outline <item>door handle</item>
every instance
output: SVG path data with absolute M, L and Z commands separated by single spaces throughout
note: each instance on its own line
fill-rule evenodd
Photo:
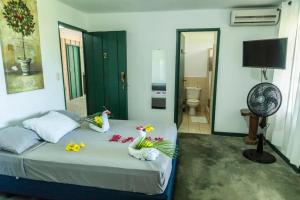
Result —
M 125 84 L 126 79 L 125 74 L 125 72 L 121 72 L 120 77 L 121 82 Z
M 126 83 L 126 79 L 125 72 L 121 72 L 120 75 L 120 79 L 123 84 L 122 85 L 122 89 L 125 90 Z

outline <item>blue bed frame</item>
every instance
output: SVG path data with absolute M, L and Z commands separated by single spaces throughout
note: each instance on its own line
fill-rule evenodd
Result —
M 177 159 L 172 160 L 172 169 L 168 184 L 166 189 L 164 193 L 156 195 L 148 195 L 140 193 L 128 192 L 113 190 L 90 187 L 75 185 L 58 183 L 50 182 L 39 181 L 21 178 L 17 179 L 15 177 L 0 175 L 0 192 L 3 192 L 12 194 L 21 195 L 40 198 L 47 199 L 64 200 L 68 199 L 79 200 L 173 200 L 173 194 L 174 186 L 176 175 Z

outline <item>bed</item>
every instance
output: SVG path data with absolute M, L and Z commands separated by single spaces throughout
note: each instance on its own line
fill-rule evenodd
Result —
M 146 124 L 142 122 L 119 120 L 110 120 L 111 129 L 106 133 L 97 133 L 84 126 L 71 132 L 64 137 L 56 144 L 43 143 L 28 150 L 20 155 L 12 154 L 0 151 L 0 191 L 24 195 L 29 195 L 49 199 L 126 199 L 134 200 L 143 199 L 163 199 L 168 200 L 172 199 L 173 186 L 175 178 L 176 166 L 176 161 L 162 155 L 156 161 L 140 161 L 128 155 L 128 143 L 110 142 L 109 141 L 113 134 L 120 134 L 123 138 L 132 136 L 137 138 L 137 133 L 135 129 L 136 125 Z M 176 143 L 177 137 L 176 125 L 172 124 L 152 123 L 156 130 L 150 135 L 153 137 L 163 136 L 164 138 Z M 70 142 L 83 142 L 87 145 L 83 150 L 77 153 L 65 151 L 65 146 Z

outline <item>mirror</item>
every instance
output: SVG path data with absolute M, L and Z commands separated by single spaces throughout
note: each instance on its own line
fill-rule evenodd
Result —
M 152 53 L 152 83 L 166 83 L 166 66 L 165 55 L 165 51 L 160 49 L 156 50 L 153 50 Z
M 155 109 L 166 109 L 166 66 L 165 51 L 160 49 L 158 49 L 152 51 L 152 108 Z

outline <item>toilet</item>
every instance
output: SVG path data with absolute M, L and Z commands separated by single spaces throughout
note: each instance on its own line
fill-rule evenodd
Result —
M 196 115 L 196 107 L 199 106 L 200 102 L 200 100 L 201 88 L 193 87 L 186 87 L 187 101 L 187 105 L 189 108 L 189 115 L 193 115 L 192 116 Z

